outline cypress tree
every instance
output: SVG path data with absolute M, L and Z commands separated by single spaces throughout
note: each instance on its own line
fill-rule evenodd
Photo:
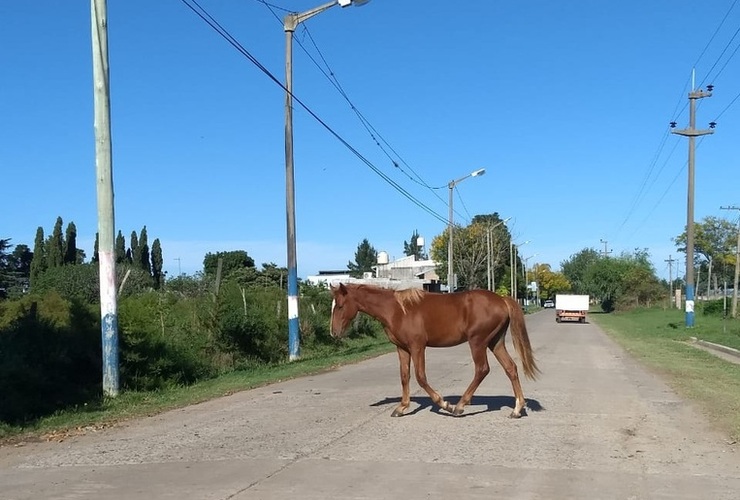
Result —
M 139 266 L 140 260 L 140 255 L 138 239 L 136 231 L 132 231 L 130 239 L 130 255 L 128 255 L 129 263 L 133 263 L 137 266 Z
M 115 260 L 117 264 L 121 264 L 126 260 L 127 256 L 125 243 L 125 239 L 119 229 L 116 239 L 115 246 Z
M 99 234 L 100 233 L 96 232 L 92 262 L 94 264 L 99 262 Z
M 37 278 L 47 269 L 47 258 L 45 250 L 45 244 L 43 227 L 38 226 L 36 234 L 34 244 L 33 258 L 31 262 L 30 275 L 30 282 L 32 287 Z
M 64 263 L 64 244 L 62 230 L 63 221 L 61 217 L 58 217 L 55 224 L 53 232 L 47 243 L 47 264 L 49 268 L 58 267 Z
M 67 227 L 64 243 L 64 251 L 63 264 L 77 264 L 78 258 L 78 254 L 76 246 L 76 238 L 77 234 L 74 222 L 70 222 Z
M 163 257 L 160 242 L 158 238 L 153 241 L 151 256 L 151 266 L 155 289 L 159 289 L 163 283 L 163 276 L 162 272 L 163 264 Z
M 144 270 L 151 274 L 151 269 L 150 256 L 146 226 L 144 226 L 140 233 L 140 236 L 138 244 L 139 252 L 139 260 L 137 264 Z

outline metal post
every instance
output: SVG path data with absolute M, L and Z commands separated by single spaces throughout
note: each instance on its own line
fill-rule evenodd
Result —
M 107 26 L 107 0 L 91 0 L 93 73 L 94 85 L 94 114 L 97 202 L 99 243 L 99 266 L 103 379 L 103 391 L 106 396 L 115 397 L 119 392 L 119 358 L 114 237 L 114 217 L 110 107 Z
M 492 292 L 491 275 L 491 268 L 492 270 L 491 257 L 492 247 L 491 242 L 492 230 L 490 226 L 486 232 L 487 254 L 487 289 Z
M 689 94 L 690 107 L 689 128 L 680 130 L 672 130 L 672 133 L 688 137 L 688 175 L 687 210 L 686 286 L 685 317 L 685 327 L 694 327 L 694 304 L 695 298 L 694 265 L 694 190 L 695 168 L 695 137 L 704 135 L 712 134 L 715 130 L 696 130 L 695 126 L 696 120 L 696 103 L 698 99 L 711 96 L 712 87 L 708 85 L 708 91 L 698 90 L 693 90 Z M 670 125 L 675 127 L 675 121 Z
M 455 185 L 455 181 L 451 181 L 448 185 L 449 191 L 449 196 L 448 205 L 449 209 L 448 218 L 448 274 L 447 278 L 448 288 L 448 292 L 452 293 L 454 290 L 453 246 L 453 190 Z
M 740 274 L 740 216 L 738 219 L 738 230 L 735 259 L 736 257 L 735 267 L 735 271 L 733 283 L 733 296 L 731 314 L 732 318 L 737 318 L 738 289 Z M 740 211 L 740 207 L 734 206 L 730 206 L 726 207 L 720 207 L 721 209 L 728 210 L 736 210 Z
M 670 292 L 669 299 L 669 307 L 674 300 L 673 283 L 672 270 L 672 266 L 673 260 L 671 255 L 669 255 L 669 260 L 668 258 L 669 266 L 669 294 Z

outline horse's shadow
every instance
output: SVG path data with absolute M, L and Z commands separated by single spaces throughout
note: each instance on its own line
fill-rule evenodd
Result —
M 473 396 L 471 403 L 465 407 L 466 411 L 460 417 L 470 416 L 493 411 L 498 411 L 508 407 L 512 409 L 515 407 L 515 398 L 512 396 Z M 411 402 L 417 404 L 416 409 L 411 405 L 412 410 L 404 414 L 404 416 L 413 415 L 427 409 L 434 413 L 447 416 L 454 416 L 450 413 L 443 410 L 432 402 L 431 398 L 427 396 L 411 396 Z M 525 398 L 526 404 L 522 413 L 523 417 L 527 415 L 527 411 L 537 412 L 546 410 L 536 399 Z M 375 407 L 400 403 L 401 397 L 389 397 L 369 405 Z M 454 405 L 460 400 L 460 396 L 451 396 L 445 399 L 450 403 Z M 485 408 L 469 412 L 466 410 L 481 406 L 485 406 Z

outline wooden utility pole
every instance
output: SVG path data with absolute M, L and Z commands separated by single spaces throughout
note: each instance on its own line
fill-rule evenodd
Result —
M 114 215 L 112 165 L 108 52 L 107 29 L 107 7 L 106 0 L 91 0 L 92 53 L 94 88 L 94 116 L 99 247 L 99 262 L 103 379 L 103 390 L 106 396 L 117 396 L 119 391 L 119 359 L 115 259 L 114 234 Z
M 731 313 L 733 318 L 737 318 L 738 289 L 740 274 L 740 216 L 738 219 L 738 230 L 736 250 L 735 261 L 735 271 L 733 285 L 733 297 Z M 728 206 L 726 207 L 719 207 L 724 210 L 736 210 L 740 211 L 740 207 L 734 206 Z
M 607 257 L 611 252 L 612 251 L 608 251 L 607 245 L 608 247 L 608 241 L 601 239 L 600 238 L 600 242 L 604 244 L 604 246 L 603 257 Z
M 714 121 L 710 125 L 710 130 L 699 130 L 695 129 L 696 119 L 696 100 L 706 97 L 711 97 L 713 86 L 709 84 L 707 91 L 699 90 L 692 90 L 689 94 L 690 107 L 689 128 L 671 131 L 672 133 L 688 137 L 689 142 L 688 155 L 688 184 L 687 207 L 687 243 L 686 254 L 687 258 L 686 271 L 685 327 L 694 327 L 694 228 L 694 189 L 695 167 L 695 137 L 714 133 Z M 671 128 L 676 127 L 676 122 L 671 122 Z
M 670 291 L 669 296 L 669 305 L 672 305 L 673 299 L 673 289 L 672 264 L 675 260 L 674 259 L 673 260 L 671 255 L 669 255 L 669 259 L 664 260 L 668 262 L 669 268 L 669 289 Z

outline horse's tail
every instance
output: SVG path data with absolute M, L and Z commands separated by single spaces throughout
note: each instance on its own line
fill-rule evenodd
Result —
M 510 323 L 509 327 L 512 333 L 512 338 L 514 347 L 521 359 L 523 367 L 524 373 L 529 379 L 535 380 L 541 372 L 536 363 L 533 353 L 532 348 L 526 327 L 525 319 L 521 307 L 518 302 L 509 296 L 503 297 L 507 305 L 509 311 Z

